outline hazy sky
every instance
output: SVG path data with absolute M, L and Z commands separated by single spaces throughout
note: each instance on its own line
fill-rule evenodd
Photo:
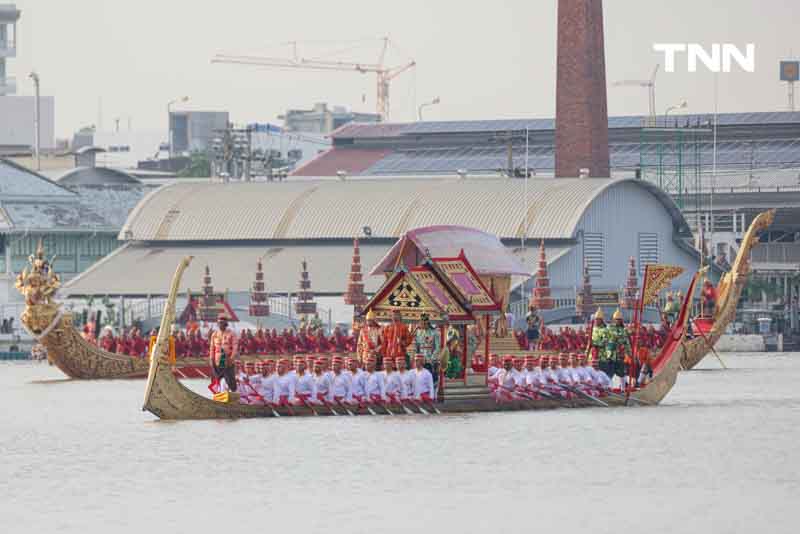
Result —
M 43 93 L 56 96 L 56 129 L 59 136 L 69 136 L 76 128 L 98 122 L 98 100 L 101 96 L 105 129 L 115 117 L 131 118 L 134 129 L 166 129 L 166 102 L 180 95 L 190 95 L 189 109 L 230 110 L 234 121 L 271 121 L 288 108 L 303 108 L 322 101 L 371 112 L 376 104 L 374 74 L 279 71 L 253 67 L 210 64 L 215 52 L 286 55 L 290 49 L 279 45 L 288 41 L 319 41 L 300 48 L 309 54 L 364 61 L 377 58 L 380 37 L 387 34 L 396 44 L 386 58 L 390 66 L 414 58 L 418 64 L 416 70 L 401 75 L 392 85 L 392 120 L 413 120 L 416 104 L 440 95 L 441 105 L 426 109 L 426 119 L 553 117 L 555 108 L 556 0 L 473 1 L 455 0 L 305 1 L 237 0 L 17 0 L 22 13 L 17 58 L 9 62 L 9 74 L 19 79 L 19 94 L 31 94 L 33 89 L 26 77 L 33 67 L 40 72 Z M 731 42 L 743 48 L 748 41 L 756 44 L 756 73 L 719 74 L 719 111 L 762 111 L 787 109 L 786 86 L 778 81 L 778 60 L 800 51 L 800 1 L 790 0 L 605 0 L 606 58 L 610 114 L 640 114 L 648 112 L 646 89 L 610 86 L 616 80 L 646 78 L 662 57 L 651 50 L 653 42 Z M 713 75 L 703 71 L 689 75 L 679 61 L 679 72 L 657 76 L 658 112 L 686 97 L 690 113 L 713 111 Z M 375 39 L 347 53 L 333 54 L 362 39 Z

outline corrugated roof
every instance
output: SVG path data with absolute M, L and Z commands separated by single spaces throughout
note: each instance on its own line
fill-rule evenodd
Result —
M 340 170 L 352 175 L 360 174 L 390 153 L 390 149 L 356 149 L 352 148 L 344 149 L 334 148 L 326 151 L 294 170 L 291 174 L 295 176 L 336 176 Z
M 183 256 L 192 255 L 194 259 L 182 279 L 181 291 L 201 289 L 204 266 L 210 266 L 213 286 L 219 291 L 228 290 L 234 292 L 248 291 L 254 279 L 256 260 L 262 255 L 267 291 L 273 293 L 297 293 L 302 259 L 308 260 L 308 269 L 313 291 L 317 293 L 337 294 L 343 292 L 346 287 L 352 256 L 352 245 L 314 245 L 285 247 L 255 246 L 150 246 L 129 244 L 122 247 L 64 285 L 61 296 L 94 294 L 125 295 L 162 295 L 167 293 L 172 274 Z M 364 271 L 384 255 L 389 245 L 370 245 L 362 243 L 360 249 Z M 365 290 L 372 292 L 379 288 L 384 277 L 365 277 Z M 136 276 L 121 276 L 121 273 L 136 273 Z
M 70 191 L 40 175 L 8 160 L 0 159 L 0 198 L 5 198 L 11 196 L 37 197 L 44 196 L 67 198 L 74 196 Z
M 141 184 L 141 182 L 131 175 L 123 171 L 105 167 L 78 167 L 80 168 L 71 169 L 60 176 L 57 180 L 59 185 L 68 186 L 101 185 L 118 185 L 122 184 L 131 185 Z
M 495 132 L 513 130 L 526 130 L 534 131 L 553 130 L 556 122 L 551 118 L 533 118 L 531 119 L 501 119 L 445 121 L 424 121 L 409 123 L 349 123 L 330 135 L 335 139 L 391 137 L 395 136 L 429 134 L 458 133 Z M 784 124 L 800 122 L 800 112 L 776 112 L 723 113 L 718 115 L 718 125 L 723 126 L 770 124 Z M 643 115 L 608 117 L 609 128 L 641 128 L 649 117 Z M 693 123 L 699 118 L 703 122 L 712 116 L 708 114 L 685 114 L 677 116 L 682 122 L 688 119 Z
M 523 224 L 525 180 L 493 178 L 447 179 L 368 179 L 309 181 L 290 181 L 278 183 L 173 184 L 145 197 L 131 214 L 120 234 L 122 240 L 149 241 L 267 240 L 272 239 L 344 239 L 363 235 L 363 227 L 370 227 L 373 237 L 397 238 L 411 228 L 436 225 L 456 225 L 476 228 L 504 238 L 520 238 L 526 225 L 528 238 L 571 239 L 580 218 L 591 202 L 607 188 L 622 183 L 633 183 L 657 196 L 680 226 L 686 223 L 671 199 L 656 187 L 639 180 L 540 178 L 528 180 L 528 207 L 527 224 Z

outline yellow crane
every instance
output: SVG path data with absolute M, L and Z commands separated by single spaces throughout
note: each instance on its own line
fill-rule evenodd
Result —
M 297 42 L 292 42 L 294 52 L 293 57 L 287 58 L 222 54 L 216 54 L 210 62 L 215 63 L 233 64 L 322 71 L 350 71 L 363 74 L 370 73 L 375 73 L 377 78 L 377 89 L 376 110 L 382 121 L 388 121 L 390 114 L 390 84 L 392 80 L 404 72 L 416 66 L 416 62 L 412 60 L 406 63 L 392 67 L 385 66 L 384 61 L 389 45 L 389 38 L 385 36 L 382 40 L 382 47 L 377 62 L 369 63 L 308 58 L 300 57 L 297 52 Z

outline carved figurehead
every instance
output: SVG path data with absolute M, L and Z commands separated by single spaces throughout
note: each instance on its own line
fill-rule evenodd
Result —
M 35 254 L 29 257 L 29 265 L 16 278 L 15 287 L 24 297 L 26 306 L 21 316 L 22 323 L 34 334 L 41 334 L 51 323 L 58 311 L 58 305 L 55 301 L 54 297 L 61 284 L 60 278 L 52 271 L 51 266 L 55 257 L 49 261 L 45 258 L 42 241 L 40 240 Z

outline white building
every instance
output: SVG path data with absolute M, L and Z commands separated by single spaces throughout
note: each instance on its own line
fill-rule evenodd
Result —
M 16 57 L 19 38 L 17 31 L 17 24 L 21 14 L 14 4 L 0 4 L 0 118 L 0 149 L 12 150 L 19 149 L 26 150 L 35 145 L 35 119 L 36 99 L 32 96 L 20 96 L 16 94 L 22 81 L 9 73 L 7 60 Z M 43 150 L 55 149 L 54 96 L 42 96 L 40 100 L 40 143 Z

